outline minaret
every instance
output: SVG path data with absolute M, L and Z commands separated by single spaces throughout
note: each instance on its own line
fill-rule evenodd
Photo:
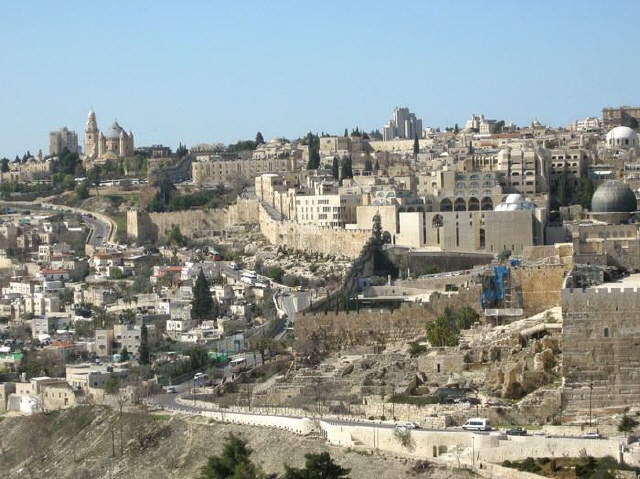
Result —
M 87 158 L 94 159 L 98 156 L 98 141 L 99 131 L 97 125 L 95 114 L 92 109 L 90 111 L 87 120 L 85 131 L 85 155 Z

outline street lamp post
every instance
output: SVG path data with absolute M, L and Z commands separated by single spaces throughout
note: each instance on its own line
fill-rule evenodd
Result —
M 475 468 L 475 436 L 472 435 L 472 463 Z
M 589 425 L 591 428 L 592 422 L 592 396 L 593 386 L 593 382 L 592 380 L 589 384 L 590 391 L 589 398 Z

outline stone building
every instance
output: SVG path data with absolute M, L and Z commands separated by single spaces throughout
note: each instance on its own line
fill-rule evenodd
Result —
M 602 113 L 603 121 L 605 128 L 612 128 L 618 126 L 626 126 L 638 129 L 638 121 L 640 118 L 640 107 L 620 106 L 622 107 L 613 107 L 603 108 Z
M 65 127 L 64 127 L 57 131 L 49 132 L 49 155 L 56 156 L 61 154 L 65 148 L 70 152 L 75 153 L 79 153 L 78 137 L 77 132 L 69 130 Z
M 274 157 L 262 157 L 254 159 L 245 159 L 239 158 L 229 159 L 225 157 L 217 155 L 208 155 L 206 156 L 198 156 L 192 163 L 192 176 L 194 184 L 198 185 L 223 183 L 234 179 L 251 180 L 263 173 L 290 172 L 298 170 L 298 161 L 296 156 L 292 155 L 286 155 Z
M 115 120 L 106 132 L 103 132 L 98 129 L 95 112 L 90 111 L 88 115 L 85 131 L 85 158 L 89 160 L 94 160 L 103 161 L 131 156 L 134 154 L 134 137 L 130 130 L 128 134 Z
M 543 244 L 546 209 L 537 207 L 516 194 L 506 196 L 505 201 L 495 206 L 495 211 L 489 197 L 469 208 L 468 202 L 461 199 L 443 208 L 441 204 L 409 204 L 367 205 L 357 207 L 358 228 L 363 229 L 370 228 L 373 215 L 380 214 L 384 239 L 394 245 L 431 249 L 440 251 L 477 252 L 497 254 L 506 249 L 510 250 L 515 254 L 520 254 L 526 247 Z M 436 205 L 440 210 L 432 209 Z
M 393 112 L 392 118 L 383 126 L 383 137 L 384 141 L 389 141 L 397 138 L 402 139 L 407 139 L 411 140 L 422 137 L 422 120 L 417 118 L 415 114 L 410 112 L 408 108 L 404 107 L 400 108 L 396 107 Z

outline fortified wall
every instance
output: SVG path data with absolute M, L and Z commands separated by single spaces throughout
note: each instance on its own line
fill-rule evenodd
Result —
M 301 251 L 316 252 L 327 255 L 356 258 L 371 235 L 371 230 L 344 230 L 306 225 L 301 225 L 293 221 L 273 219 L 257 200 L 238 198 L 237 202 L 225 209 L 209 210 L 196 210 L 166 213 L 148 213 L 137 211 L 129 211 L 127 217 L 127 235 L 138 242 L 155 241 L 166 236 L 174 225 L 179 226 L 182 234 L 191 238 L 201 238 L 220 235 L 226 230 L 236 225 L 247 224 L 259 224 L 262 234 L 273 244 Z
M 301 225 L 294 221 L 284 219 L 280 220 L 272 217 L 264 208 L 260 206 L 259 219 L 261 233 L 274 245 L 284 245 L 295 250 L 303 251 L 316 252 L 327 255 L 340 256 L 346 256 L 352 258 L 358 257 L 363 247 L 371 235 L 371 230 L 345 230 L 307 225 Z
M 553 307 L 560 306 L 561 302 L 561 292 L 564 279 L 566 275 L 572 268 L 572 264 L 559 264 L 549 265 L 548 264 L 531 266 L 527 265 L 511 269 L 511 274 L 515 284 L 519 285 L 521 289 L 524 308 L 524 316 L 527 317 Z
M 127 215 L 127 235 L 138 242 L 155 241 L 166 236 L 173 226 L 178 225 L 183 235 L 192 238 L 201 238 L 213 236 L 220 236 L 225 229 L 235 225 L 258 222 L 258 204 L 256 200 L 238 199 L 236 203 L 224 209 L 206 210 L 197 210 L 163 213 L 148 213 L 137 211 L 129 211 Z
M 587 289 L 562 289 L 563 329 L 564 378 L 563 405 L 569 411 L 595 409 L 636 405 L 640 394 L 640 321 L 637 316 L 640 309 L 640 291 L 636 288 L 629 288 L 601 286 Z
M 433 297 L 431 302 L 425 304 L 405 303 L 398 310 L 354 311 L 316 313 L 312 314 L 306 313 L 297 316 L 294 325 L 295 335 L 294 351 L 301 360 L 313 362 L 317 358 L 357 346 L 374 346 L 401 339 L 411 340 L 425 334 L 426 323 L 441 314 L 448 305 L 455 309 L 465 305 L 475 306 L 480 292 L 479 288 L 474 287 L 451 296 Z

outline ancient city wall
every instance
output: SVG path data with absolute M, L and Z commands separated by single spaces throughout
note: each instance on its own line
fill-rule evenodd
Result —
M 259 223 L 259 213 L 260 209 L 258 200 L 250 199 L 238 198 L 235 204 L 228 207 L 225 222 L 226 226 L 229 227 L 242 224 L 255 224 Z
M 202 238 L 212 236 L 218 236 L 225 230 L 241 224 L 259 224 L 262 234 L 273 244 L 301 251 L 317 252 L 328 255 L 356 258 L 371 235 L 371 231 L 355 230 L 344 230 L 305 225 L 301 225 L 292 221 L 274 219 L 262 208 L 257 200 L 239 198 L 236 203 L 225 209 L 211 210 L 198 210 L 164 213 L 129 212 L 127 230 L 128 236 L 139 241 L 154 241 L 167 235 L 174 225 L 178 225 L 183 235 L 192 238 Z
M 365 230 L 344 230 L 306 225 L 302 225 L 290 220 L 279 220 L 272 218 L 264 208 L 260 208 L 259 220 L 261 232 L 272 244 L 286 246 L 293 249 L 303 251 L 316 252 L 328 255 L 356 258 L 360 253 L 364 245 L 371 235 L 371 231 Z
M 178 226 L 183 235 L 190 238 L 201 238 L 219 235 L 224 230 L 226 215 L 226 210 L 194 210 L 190 211 L 185 211 L 165 213 L 149 213 L 150 220 L 157 228 L 159 237 L 165 237 L 174 225 Z
M 479 288 L 463 289 L 457 294 L 451 296 L 433 297 L 432 302 L 423 304 L 405 303 L 398 310 L 334 312 L 303 314 L 296 317 L 294 350 L 297 356 L 304 361 L 357 346 L 375 345 L 402 339 L 411 340 L 418 336 L 424 336 L 426 322 L 442 314 L 447 304 L 455 309 L 467 304 L 478 308 Z
M 521 286 L 523 303 L 525 310 L 525 316 L 531 315 L 543 311 L 552 307 L 559 306 L 561 302 L 561 290 L 565 275 L 572 269 L 572 264 L 545 265 L 536 266 L 524 266 L 510 269 L 513 280 L 513 284 Z
M 616 288 L 601 287 L 585 289 L 562 289 L 563 327 L 563 343 L 565 388 L 563 392 L 563 405 L 566 410 L 582 410 L 583 414 L 592 409 L 634 406 L 640 396 L 640 352 L 637 347 L 640 342 L 640 322 L 637 315 L 640 310 L 640 290 L 633 288 Z
M 206 210 L 196 210 L 162 213 L 148 213 L 136 211 L 129 211 L 127 218 L 127 235 L 141 242 L 148 241 L 155 241 L 166 236 L 173 226 L 177 225 L 183 235 L 192 238 L 202 238 L 212 236 L 218 236 L 227 228 L 242 224 L 258 224 L 258 204 L 257 200 L 238 199 L 236 203 L 224 209 Z

